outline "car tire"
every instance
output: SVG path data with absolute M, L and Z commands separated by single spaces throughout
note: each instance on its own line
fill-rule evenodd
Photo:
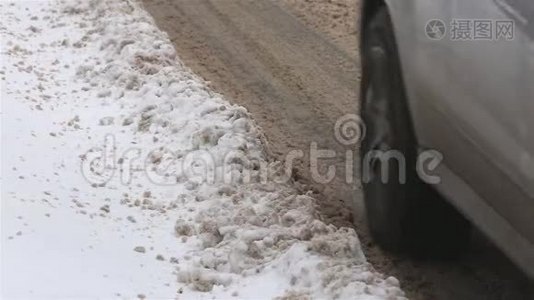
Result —
M 445 258 L 455 258 L 464 251 L 470 239 L 470 223 L 448 203 L 430 186 L 424 183 L 417 174 L 416 165 L 418 152 L 416 138 L 414 133 L 405 92 L 400 64 L 390 16 L 386 8 L 382 7 L 372 16 L 364 27 L 362 51 L 361 116 L 366 126 L 366 135 L 361 144 L 361 158 L 362 182 L 369 228 L 374 241 L 383 248 L 390 251 L 406 253 L 420 257 Z M 375 155 L 379 153 L 388 154 L 390 159 L 385 162 Z M 394 159 L 400 153 L 404 159 L 405 165 Z M 404 183 L 399 172 L 405 170 Z M 384 163 L 390 170 L 383 170 Z

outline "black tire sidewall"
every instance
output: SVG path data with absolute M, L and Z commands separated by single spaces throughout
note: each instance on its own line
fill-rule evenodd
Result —
M 408 198 L 416 192 L 413 187 L 416 176 L 415 167 L 415 141 L 406 107 L 406 98 L 401 73 L 396 46 L 387 9 L 378 12 L 366 27 L 365 35 L 367 39 L 363 47 L 363 73 L 361 93 L 362 105 L 362 118 L 365 124 L 373 124 L 371 119 L 376 117 L 368 108 L 366 93 L 369 86 L 373 71 L 368 63 L 370 59 L 370 52 L 372 47 L 380 47 L 387 55 L 386 63 L 388 72 L 377 88 L 387 95 L 387 115 L 384 119 L 388 120 L 389 129 L 393 137 L 388 143 L 390 150 L 398 151 L 404 156 L 406 164 L 405 174 L 407 181 L 404 185 L 399 182 L 399 165 L 390 160 L 389 167 L 389 175 L 387 183 L 377 182 L 381 180 L 376 178 L 367 183 L 363 183 L 365 200 L 369 226 L 372 234 L 384 247 L 397 251 L 406 247 L 410 241 L 406 240 L 407 235 L 404 231 L 412 226 L 404 223 L 410 220 L 409 216 L 412 201 Z M 362 159 L 373 150 L 368 146 L 365 139 L 362 143 Z M 373 132 L 373 128 L 368 128 L 368 134 Z M 366 170 L 365 166 L 361 165 L 361 170 Z

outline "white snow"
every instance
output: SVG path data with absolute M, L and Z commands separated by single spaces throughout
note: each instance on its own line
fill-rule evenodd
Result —
M 186 299 L 225 298 L 268 299 L 277 298 L 405 299 L 397 279 L 379 274 L 367 263 L 354 230 L 325 224 L 316 208 L 316 200 L 309 195 L 300 195 L 292 184 L 276 171 L 279 164 L 269 159 L 265 152 L 261 133 L 244 108 L 231 104 L 208 88 L 205 83 L 182 64 L 165 33 L 161 32 L 138 2 L 125 0 L 102 1 L 0 1 L 1 19 L 2 138 L 1 293 L 3 299 L 110 298 Z

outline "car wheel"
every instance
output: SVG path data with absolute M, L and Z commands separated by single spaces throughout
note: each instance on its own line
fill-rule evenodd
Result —
M 449 204 L 442 199 L 434 189 L 424 183 L 419 177 L 416 170 L 417 152 L 417 144 L 408 108 L 396 44 L 388 11 L 384 6 L 365 25 L 362 52 L 361 115 L 367 127 L 366 136 L 361 145 L 361 159 L 362 181 L 368 222 L 371 234 L 376 243 L 388 250 L 413 254 L 417 256 L 454 257 L 461 253 L 467 246 L 470 235 L 470 224 Z

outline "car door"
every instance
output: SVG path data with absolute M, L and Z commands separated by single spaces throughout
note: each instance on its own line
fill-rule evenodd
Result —
M 522 249 L 534 249 L 534 227 L 530 221 L 534 216 L 534 49 L 533 29 L 534 0 L 447 0 L 435 1 L 417 0 L 413 1 L 391 1 L 390 6 L 401 13 L 394 13 L 397 36 L 406 85 L 416 132 L 421 147 L 435 149 L 442 153 L 444 159 L 443 164 L 457 177 L 467 184 L 485 203 L 479 207 L 459 202 L 454 203 L 478 224 L 488 225 L 483 229 L 502 245 L 511 242 L 508 238 L 512 233 L 518 233 L 523 245 L 531 244 Z M 447 31 L 442 35 L 428 35 L 427 26 L 432 19 L 442 22 Z M 491 27 L 490 36 L 476 35 L 475 24 L 489 23 Z M 462 191 L 450 184 L 444 187 L 452 198 Z M 500 223 L 487 220 L 489 210 L 498 217 Z M 512 23 L 512 35 L 504 29 Z M 483 206 L 488 209 L 476 209 Z
M 466 147 L 467 153 L 452 154 L 449 161 L 450 167 L 472 186 L 493 208 L 513 225 L 522 235 L 534 237 L 534 226 L 531 226 L 531 220 L 534 215 L 534 154 L 532 150 L 534 102 L 533 103 L 534 67 L 533 62 L 534 52 L 531 28 L 533 2 L 522 0 L 469 1 L 456 0 L 452 2 L 451 18 L 449 24 L 448 56 L 445 60 L 448 65 L 450 92 L 441 95 L 438 105 L 447 116 L 455 130 L 466 137 Z M 491 29 L 488 35 L 476 36 L 479 24 L 487 24 Z M 465 34 L 458 31 L 465 29 Z

